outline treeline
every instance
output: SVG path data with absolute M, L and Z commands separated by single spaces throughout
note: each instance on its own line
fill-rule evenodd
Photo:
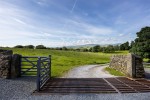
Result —
M 97 46 L 92 47 L 87 51 L 92 52 L 100 52 L 109 53 L 122 50 L 130 50 L 132 48 L 130 44 L 128 43 L 130 42 L 126 42 L 120 45 L 109 45 L 105 47 L 101 47 L 100 45 L 95 45 Z
M 130 46 L 129 42 L 126 42 L 120 45 L 114 45 L 116 46 L 112 45 L 109 45 L 105 47 L 103 47 L 99 45 L 94 46 L 90 48 L 85 48 L 83 47 L 75 49 L 75 48 L 60 47 L 52 48 L 47 47 L 43 45 L 36 45 L 38 46 L 28 45 L 24 46 L 20 45 L 15 46 L 14 48 L 21 48 L 36 49 L 43 49 L 58 50 L 71 51 L 86 52 L 102 52 L 107 53 L 123 50 L 127 50 L 131 49 L 132 43 Z
M 22 48 L 35 49 L 47 49 L 47 47 L 43 45 L 39 45 L 35 46 L 31 45 L 21 46 L 23 45 L 18 45 L 13 48 Z

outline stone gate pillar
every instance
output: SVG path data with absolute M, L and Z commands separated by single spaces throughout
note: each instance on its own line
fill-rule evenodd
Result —
M 14 78 L 22 76 L 21 75 L 21 55 L 17 54 L 13 54 L 15 55 L 12 55 L 11 68 L 11 78 Z
M 17 54 L 14 54 L 14 56 L 12 50 L 0 50 L 0 78 L 15 78 L 20 76 L 21 74 L 20 75 L 21 71 L 21 55 Z

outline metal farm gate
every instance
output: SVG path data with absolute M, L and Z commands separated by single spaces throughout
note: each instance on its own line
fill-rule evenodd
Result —
M 20 73 L 21 71 L 21 76 L 37 76 L 37 91 L 41 91 L 40 90 L 45 83 L 50 79 L 51 75 L 51 56 L 47 57 L 40 57 L 26 56 L 22 56 L 21 61 L 21 69 Z

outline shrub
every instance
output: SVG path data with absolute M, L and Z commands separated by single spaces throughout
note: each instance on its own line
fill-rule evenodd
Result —
M 17 45 L 13 48 L 25 48 L 21 45 Z
M 45 49 L 47 48 L 43 45 L 38 45 L 37 44 L 36 49 Z
M 34 46 L 32 45 L 28 45 L 24 46 L 24 48 L 34 49 Z

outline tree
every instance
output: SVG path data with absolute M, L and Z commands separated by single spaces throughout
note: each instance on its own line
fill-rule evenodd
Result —
M 65 47 L 62 47 L 62 50 L 66 50 L 64 51 L 68 50 L 67 47 L 63 46 Z
M 139 32 L 135 33 L 137 34 L 137 38 L 136 38 L 132 47 L 130 51 L 131 52 L 140 56 L 143 58 L 149 58 L 150 60 L 150 27 L 146 27 L 142 28 Z
M 88 52 L 88 49 L 87 48 L 83 48 L 79 51 L 84 52 Z
M 120 50 L 120 46 L 119 45 L 115 45 L 114 48 L 115 51 L 119 51 Z
M 107 47 L 109 52 L 115 52 L 115 50 L 113 46 L 114 45 L 108 45 L 108 47 Z
M 120 50 L 129 50 L 130 49 L 129 42 L 128 41 L 120 45 Z
M 92 52 L 93 48 L 92 46 L 89 50 L 89 52 Z
M 17 45 L 13 48 L 25 48 L 21 45 Z
M 43 45 L 38 45 L 37 44 L 36 49 L 45 49 L 47 48 Z
M 97 45 L 92 48 L 92 52 L 100 52 L 100 48 L 102 48 L 98 45 Z
M 77 51 L 79 52 L 80 50 L 80 48 L 77 48 L 77 49 L 74 50 Z
M 134 45 L 134 41 L 131 41 L 130 47 L 131 49 Z
M 24 48 L 33 49 L 34 49 L 34 46 L 32 45 L 27 45 L 25 46 L 24 47 Z
M 125 50 L 129 50 L 130 49 L 129 42 L 128 41 L 124 43 Z
M 120 46 L 120 50 L 125 50 L 125 48 L 124 44 L 121 44 Z
M 108 46 L 103 48 L 103 52 L 106 53 L 115 52 L 114 46 L 112 45 L 108 45 Z

